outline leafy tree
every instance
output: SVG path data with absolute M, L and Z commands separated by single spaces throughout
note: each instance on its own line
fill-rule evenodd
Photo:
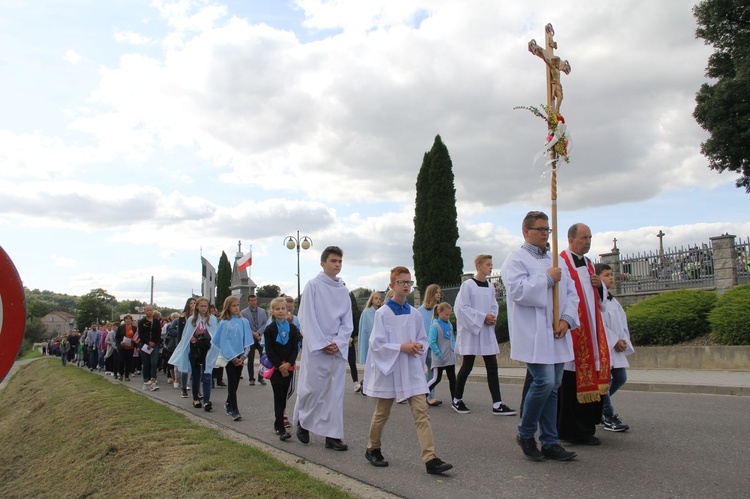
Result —
M 27 299 L 26 310 L 27 318 L 41 318 L 53 310 L 53 308 L 51 304 L 45 301 L 38 299 Z
M 218 265 L 216 285 L 216 293 L 215 302 L 213 302 L 214 297 L 206 297 L 220 309 L 223 305 L 224 301 L 231 293 L 230 289 L 232 273 L 232 268 L 227 257 L 226 253 L 222 251 L 222 254 Z
M 438 134 L 431 150 L 425 154 L 416 182 L 416 201 L 414 223 L 413 255 L 415 274 L 421 295 L 429 284 L 450 285 L 458 283 L 463 271 L 463 262 L 460 249 L 456 244 L 459 236 L 457 222 L 456 198 L 452 164 L 447 148 L 443 143 Z
M 40 317 L 29 317 L 26 321 L 26 325 L 23 338 L 33 343 L 42 341 L 46 336 L 46 329 L 43 322 Z
M 697 104 L 693 116 L 700 125 L 711 134 L 710 138 L 701 144 L 701 151 L 709 161 L 709 168 L 720 172 L 727 171 L 740 173 L 735 186 L 745 188 L 746 192 L 750 192 L 750 11 L 747 0 L 704 0 L 692 9 L 697 22 L 696 37 L 704 40 L 706 44 L 714 47 L 715 51 L 709 58 L 705 76 L 718 80 L 713 84 L 703 83 L 696 97 Z
M 116 298 L 105 291 L 104 289 L 98 288 L 92 290 L 81 298 L 76 313 L 76 321 L 78 329 L 82 330 L 86 328 L 93 322 L 102 323 L 100 322 L 110 320 L 113 312 L 113 307 L 116 303 Z
M 139 308 L 145 307 L 148 303 L 137 300 L 125 300 L 118 303 L 115 307 L 115 313 L 118 317 L 123 314 L 129 314 L 138 313 Z
M 272 284 L 262 286 L 258 287 L 256 291 L 256 296 L 263 298 L 275 298 L 281 296 L 281 289 L 278 285 Z
M 24 288 L 27 306 L 27 315 L 30 317 L 42 317 L 52 311 L 60 311 L 74 314 L 78 303 L 79 297 L 65 294 L 56 293 L 52 291 L 35 289 Z

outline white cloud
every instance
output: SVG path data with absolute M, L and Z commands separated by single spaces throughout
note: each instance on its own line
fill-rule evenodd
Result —
M 78 262 L 75 259 L 57 255 L 52 255 L 52 261 L 53 265 L 57 267 L 68 268 L 76 266 Z
M 154 41 L 148 37 L 138 33 L 131 31 L 123 31 L 115 30 L 113 37 L 114 40 L 120 43 L 123 43 L 131 45 L 144 45 L 152 43 Z
M 87 60 L 83 56 L 79 54 L 75 51 L 71 49 L 66 50 L 61 59 L 62 60 L 70 63 L 77 66 L 80 62 Z

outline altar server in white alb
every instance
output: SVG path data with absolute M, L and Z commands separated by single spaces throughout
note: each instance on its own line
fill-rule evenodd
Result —
M 385 467 L 389 464 L 382 455 L 381 437 L 395 399 L 407 399 L 414 419 L 421 450 L 421 457 L 429 474 L 439 474 L 452 469 L 452 465 L 444 462 L 436 456 L 426 397 L 428 389 L 424 373 L 425 360 L 428 348 L 428 341 L 422 316 L 417 309 L 405 301 L 414 283 L 407 267 L 396 267 L 391 270 L 389 287 L 394 291 L 393 295 L 375 314 L 374 323 L 369 342 L 369 351 L 366 363 L 364 393 L 377 399 L 376 407 L 371 421 L 368 445 L 365 456 L 374 467 Z
M 487 280 L 493 269 L 492 256 L 482 254 L 475 258 L 476 275 L 462 284 L 455 302 L 454 309 L 457 324 L 456 353 L 463 356 L 462 364 L 457 377 L 456 389 L 452 405 L 453 409 L 460 414 L 466 414 L 471 412 L 462 399 L 466 382 L 473 368 L 475 357 L 480 354 L 483 358 L 487 375 L 487 380 L 492 399 L 492 411 L 494 415 L 512 416 L 517 412 L 503 403 L 500 390 L 496 354 L 500 352 L 495 333 L 496 317 L 499 309 L 494 287 Z
M 343 443 L 344 429 L 343 418 L 344 388 L 346 377 L 347 353 L 349 349 L 349 339 L 353 330 L 353 324 L 349 292 L 342 280 L 336 276 L 341 272 L 343 251 L 335 246 L 329 246 L 321 254 L 322 271 L 305 285 L 298 314 L 304 336 L 297 389 L 298 393 L 293 419 L 297 426 L 296 434 L 299 441 L 306 444 L 310 441 L 309 432 L 325 437 L 325 448 L 344 452 L 348 447 Z
M 509 254 L 502 267 L 501 275 L 508 294 L 507 305 L 511 349 L 510 358 L 525 363 L 533 379 L 524 400 L 516 440 L 525 456 L 534 461 L 540 461 L 546 458 L 565 461 L 575 458 L 576 454 L 561 447 L 558 440 L 557 418 L 558 389 L 561 384 L 565 362 L 571 361 L 574 357 L 572 342 L 568 329 L 577 327 L 578 297 L 574 284 L 566 268 L 554 267 L 547 246 L 550 229 L 547 215 L 539 211 L 531 211 L 525 217 L 521 226 L 525 243 L 518 249 Z M 553 327 L 553 287 L 558 282 L 560 302 L 560 314 L 558 327 Z M 538 427 L 542 450 L 538 449 L 535 436 Z
M 626 356 L 633 354 L 634 350 L 630 337 L 626 314 L 623 308 L 614 296 L 608 291 L 614 288 L 614 276 L 611 266 L 599 262 L 595 266 L 595 272 L 602 279 L 603 287 L 598 289 L 600 297 L 604 304 L 603 318 L 610 350 L 611 366 L 611 379 L 609 393 L 602 396 L 603 416 L 604 420 L 603 426 L 606 431 L 621 432 L 629 430 L 629 425 L 623 423 L 614 411 L 611 398 L 627 381 L 627 374 L 626 369 L 630 366 Z

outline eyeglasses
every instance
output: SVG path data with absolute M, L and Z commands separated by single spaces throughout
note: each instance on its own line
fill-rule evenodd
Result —
M 411 280 L 398 280 L 396 281 L 395 281 L 397 285 L 402 286 L 409 286 L 409 287 L 413 286 L 415 281 Z
M 535 228 L 530 228 L 527 230 L 532 230 L 537 231 L 544 234 L 547 234 L 551 232 L 552 228 L 537 227 Z

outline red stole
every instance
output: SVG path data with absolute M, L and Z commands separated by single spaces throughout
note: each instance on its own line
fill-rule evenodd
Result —
M 563 251 L 560 255 L 566 263 L 580 299 L 578 310 L 580 327 L 575 329 L 571 330 L 575 360 L 575 365 L 577 397 L 579 403 L 596 402 L 600 400 L 600 396 L 609 393 L 610 373 L 611 364 L 608 345 L 600 309 L 598 305 L 599 300 L 597 291 L 593 289 L 590 299 L 594 305 L 596 325 L 596 335 L 599 354 L 600 370 L 596 372 L 595 359 L 593 352 L 592 329 L 589 319 L 589 315 L 583 289 L 578 272 L 567 253 Z M 593 275 L 594 269 L 589 259 L 585 259 L 589 273 Z

